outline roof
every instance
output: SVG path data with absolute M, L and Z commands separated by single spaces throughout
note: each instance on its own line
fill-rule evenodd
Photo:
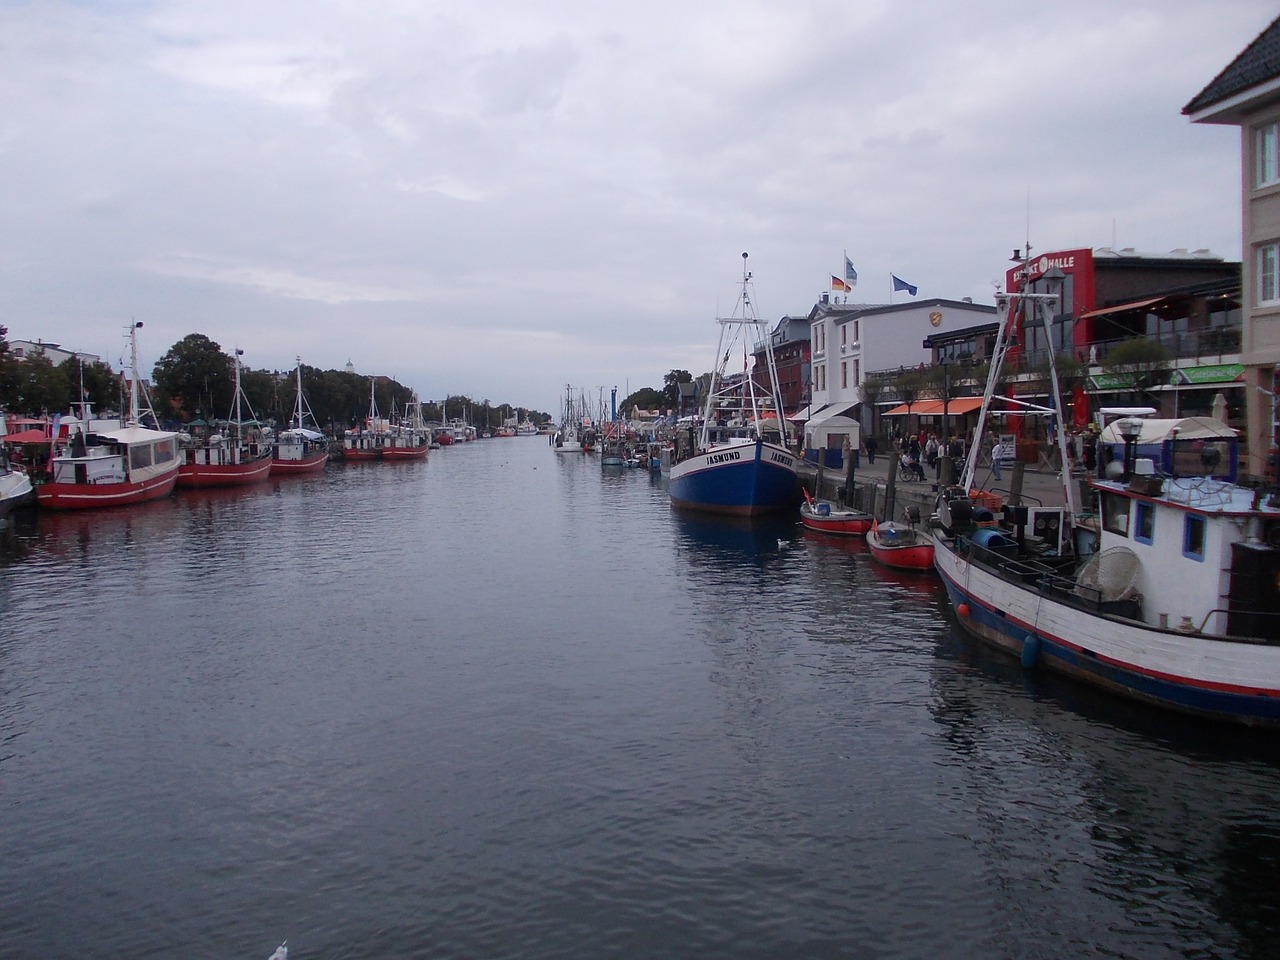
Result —
M 1271 81 L 1280 80 L 1280 16 L 1276 19 L 1199 93 L 1183 107 L 1182 113 L 1189 116 L 1200 113 L 1231 100 Z
M 1142 429 L 1137 439 L 1139 446 L 1160 443 L 1167 439 L 1202 440 L 1230 439 L 1236 437 L 1236 431 L 1221 421 L 1208 417 L 1191 417 L 1178 419 L 1141 419 Z M 1119 427 L 1123 419 L 1111 421 L 1101 432 L 1101 441 L 1109 443 L 1124 442 Z

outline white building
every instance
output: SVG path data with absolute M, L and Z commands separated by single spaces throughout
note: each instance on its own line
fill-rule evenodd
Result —
M 963 329 L 992 320 L 996 315 L 996 306 L 938 298 L 888 305 L 817 303 L 810 314 L 811 358 L 811 403 L 795 419 L 806 419 L 806 437 L 820 438 L 824 422 L 836 417 L 847 417 L 868 430 L 871 423 L 871 410 L 863 409 L 861 388 L 869 371 L 931 364 L 931 352 L 924 342 L 930 335 Z
M 71 358 L 76 357 L 87 363 L 101 362 L 98 355 L 66 350 L 56 343 L 24 340 L 8 340 L 11 355 L 17 359 L 23 359 L 36 354 L 43 354 L 54 367 Z

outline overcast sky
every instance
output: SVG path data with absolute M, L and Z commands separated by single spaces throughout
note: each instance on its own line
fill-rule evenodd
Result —
M 458 393 L 555 412 L 566 382 L 589 391 L 657 386 L 669 369 L 709 370 L 718 332 L 713 318 L 733 305 L 743 250 L 750 253 L 761 315 L 806 314 L 848 254 L 861 276 L 851 301 L 888 303 L 890 272 L 919 287 L 919 296 L 990 301 L 1014 248 L 1133 247 L 1145 253 L 1202 247 L 1233 261 L 1240 258 L 1239 129 L 1192 125 L 1179 111 L 1277 15 L 1274 0 L 1078 0 L 1069 4 L 879 0 L 447 2 L 200 0 L 0 1 L 0 319 L 12 339 L 43 339 L 120 364 L 129 320 L 143 320 L 140 350 L 144 375 L 172 344 L 193 331 L 243 351 L 250 368 L 289 369 L 294 362 L 394 376 L 427 399 Z

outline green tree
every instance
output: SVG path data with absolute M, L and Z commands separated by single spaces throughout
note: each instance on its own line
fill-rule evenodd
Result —
M 1132 380 L 1134 392 L 1146 394 L 1168 368 L 1171 360 L 1171 353 L 1162 343 L 1142 337 L 1135 337 L 1121 342 L 1109 350 L 1102 363 L 1103 369 L 1110 373 L 1120 374 Z
M 91 404 L 91 413 L 102 414 L 120 409 L 122 388 L 121 377 L 107 363 L 100 361 L 83 363 L 73 355 L 59 364 L 58 368 L 66 378 L 69 386 L 70 403 L 74 405 L 79 402 L 76 398 L 82 384 L 84 391 L 84 400 Z M 80 411 L 76 408 L 77 417 Z
M 694 378 L 687 370 L 673 369 L 663 377 L 664 388 L 663 392 L 666 398 L 666 405 L 671 409 L 676 411 L 679 407 L 679 384 L 692 382 Z
M 16 362 L 12 355 L 7 338 L 7 327 L 0 325 L 0 408 L 14 409 L 16 397 Z
M 13 408 L 28 415 L 47 414 L 66 410 L 70 402 L 70 385 L 65 374 L 48 359 L 43 352 L 34 352 L 16 363 L 14 379 L 15 394 Z
M 635 406 L 645 410 L 663 409 L 674 409 L 670 403 L 668 395 L 665 391 L 649 387 L 645 387 L 632 393 L 620 402 L 618 411 L 627 417 Z
M 157 393 L 158 415 L 163 420 L 170 415 L 186 421 L 198 416 L 208 419 L 225 418 L 232 407 L 234 388 L 233 361 L 218 344 L 203 334 L 192 333 L 173 345 L 156 363 L 152 377 Z

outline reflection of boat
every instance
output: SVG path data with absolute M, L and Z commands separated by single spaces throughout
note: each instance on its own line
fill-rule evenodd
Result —
M 825 500 L 815 500 L 804 490 L 805 502 L 800 505 L 799 511 L 802 524 L 808 529 L 832 535 L 864 536 L 871 527 L 874 519 L 870 514 L 840 506 Z
M 866 540 L 874 559 L 885 566 L 897 569 L 918 571 L 933 569 L 935 545 L 926 534 L 916 529 L 915 523 L 909 520 L 905 523 L 890 522 L 883 524 L 874 521 L 866 534 Z
M 672 513 L 682 541 L 696 548 L 700 562 L 724 561 L 726 572 L 732 574 L 743 559 L 757 559 L 763 556 L 775 556 L 796 537 L 796 528 L 793 519 L 782 516 L 745 517 L 709 514 L 702 511 L 689 511 L 676 508 Z
M 228 437 L 215 432 L 199 440 L 184 435 L 176 485 L 182 487 L 206 487 L 239 486 L 267 480 L 272 468 L 271 446 L 261 441 L 260 430 L 250 406 L 249 428 L 254 434 L 253 438 L 245 435 L 246 423 L 242 416 L 242 402 L 248 406 L 241 387 L 240 352 L 237 348 L 234 357 L 235 369 L 234 400 L 227 426 Z
M 320 431 L 303 393 L 301 361 L 299 357 L 296 369 L 296 395 L 294 411 L 288 428 L 280 432 L 274 445 L 272 464 L 272 476 L 295 475 L 322 472 L 329 458 L 329 441 Z
M 692 450 L 671 468 L 669 490 L 672 503 L 681 508 L 748 516 L 793 508 L 798 497 L 795 458 L 786 448 L 777 417 L 783 409 L 778 388 L 779 382 L 767 322 L 757 318 L 752 301 L 752 281 L 744 252 L 741 292 L 731 317 L 718 319 L 721 328 L 716 365 L 708 390 L 700 429 Z M 762 388 L 745 371 L 748 329 L 761 342 L 766 360 L 769 398 L 758 396 Z M 741 341 L 745 373 L 731 376 L 727 368 Z
M 136 329 L 142 325 L 139 321 L 130 327 L 131 350 L 130 415 L 123 429 L 101 431 L 85 436 L 78 431 L 62 452 L 50 461 L 52 476 L 37 487 L 37 499 L 40 506 L 55 509 L 87 509 L 140 503 L 168 495 L 174 488 L 180 461 L 176 433 L 141 427 L 139 404 L 140 386 L 137 370 Z
M 1123 450 L 1115 459 L 1099 456 L 1105 478 L 1093 478 L 1088 487 L 1097 500 L 1097 520 L 1075 521 L 1074 484 L 1064 467 L 1065 510 L 1005 509 L 1003 523 L 978 524 L 969 491 L 976 465 L 972 451 L 960 486 L 941 492 L 934 532 L 935 560 L 961 624 L 968 632 L 1021 657 L 1024 667 L 1043 666 L 1150 704 L 1252 724 L 1280 725 L 1280 515 L 1274 496 L 1235 485 L 1236 443 L 1233 429 L 1209 419 L 1148 422 L 1126 415 L 1103 430 L 1102 451 Z M 1016 311 L 1035 313 L 1048 331 L 1056 295 L 1019 293 L 1003 298 L 1015 306 L 998 331 L 980 423 L 985 423 Z M 1038 412 L 1054 416 L 1065 407 L 1059 402 Z M 1059 396 L 1056 370 L 1051 371 L 1052 390 Z M 970 451 L 981 449 L 981 426 Z

